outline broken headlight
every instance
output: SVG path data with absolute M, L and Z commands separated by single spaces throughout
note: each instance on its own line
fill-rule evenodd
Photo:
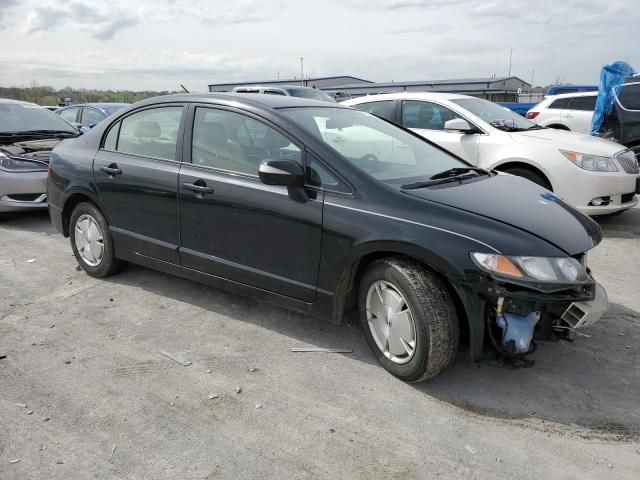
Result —
M 42 162 L 19 159 L 0 154 L 0 169 L 10 172 L 22 172 L 45 171 L 47 170 L 47 165 Z
M 489 273 L 516 279 L 555 283 L 578 283 L 586 281 L 589 276 L 584 266 L 577 260 L 571 257 L 541 257 L 519 256 L 506 256 L 497 254 L 471 253 L 471 258 L 478 267 Z

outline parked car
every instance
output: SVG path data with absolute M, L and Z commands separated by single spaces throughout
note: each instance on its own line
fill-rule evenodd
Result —
M 526 114 L 526 118 L 533 121 L 537 124 L 546 127 L 588 134 L 590 133 L 594 108 L 598 93 L 599 92 L 583 92 L 549 96 L 529 110 Z
M 527 112 L 537 104 L 533 103 L 529 103 L 509 102 L 499 102 L 498 104 L 515 112 L 522 116 L 526 116 Z
M 494 169 L 524 177 L 551 191 L 587 215 L 604 215 L 623 211 L 636 205 L 638 201 L 636 197 L 639 168 L 633 152 L 618 144 L 597 138 L 541 127 L 507 109 L 489 101 L 469 96 L 440 93 L 396 93 L 359 98 L 342 103 L 376 115 L 411 129 L 472 164 L 481 168 Z
M 546 94 L 548 96 L 564 94 L 569 93 L 598 91 L 598 85 L 557 85 L 549 87 Z
M 340 102 L 348 100 L 352 98 L 350 93 L 349 93 L 345 91 L 337 90 L 323 90 L 326 94 L 333 98 L 336 102 Z
M 6 212 L 47 208 L 46 183 L 50 152 L 62 139 L 78 137 L 79 131 L 52 112 L 32 103 L 4 99 L 0 99 L 0 213 Z
M 68 122 L 79 128 L 88 129 L 92 128 L 106 118 L 116 112 L 129 105 L 128 103 L 86 103 L 84 104 L 77 104 L 71 105 L 57 109 L 55 112 Z
M 273 95 L 290 96 L 330 102 L 335 102 L 336 100 L 323 91 L 309 87 L 299 86 L 290 86 L 286 85 L 277 87 L 273 86 L 258 86 L 250 86 L 236 87 L 231 91 L 234 93 L 243 93 L 266 94 Z
M 147 99 L 121 111 L 76 141 L 60 144 L 53 153 L 48 184 L 51 220 L 59 232 L 68 237 L 79 265 L 91 276 L 104 277 L 117 272 L 126 261 L 250 295 L 339 323 L 345 312 L 357 308 L 364 333 L 376 357 L 386 369 L 403 380 L 414 382 L 435 376 L 454 361 L 461 331 L 470 338 L 472 359 L 480 361 L 486 332 L 502 355 L 520 358 L 533 350 L 533 330 L 565 332 L 595 322 L 607 306 L 606 295 L 586 267 L 586 252 L 602 241 L 599 225 L 544 189 L 524 179 L 477 168 L 407 130 L 352 108 L 286 96 L 218 94 L 184 94 Z

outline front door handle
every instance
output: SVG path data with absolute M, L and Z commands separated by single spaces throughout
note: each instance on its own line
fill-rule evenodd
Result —
M 112 177 L 117 176 L 122 174 L 122 170 L 117 167 L 117 164 L 113 163 L 108 166 L 106 166 L 100 167 L 100 171 L 106 173 Z
M 210 194 L 214 192 L 214 189 L 211 187 L 205 185 L 207 184 L 189 183 L 181 183 L 183 188 L 202 195 L 206 194 Z

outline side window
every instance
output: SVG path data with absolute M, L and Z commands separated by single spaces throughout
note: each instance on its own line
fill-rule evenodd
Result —
M 444 130 L 444 123 L 450 119 L 462 118 L 446 107 L 429 102 L 421 101 L 410 101 L 402 101 L 402 124 L 407 128 L 411 128 L 435 130 Z
M 285 93 L 281 92 L 282 91 L 272 90 L 266 90 L 265 89 L 264 94 L 276 95 L 285 96 Z
M 596 96 L 585 96 L 581 97 L 576 97 L 572 99 L 569 103 L 568 109 L 572 110 L 589 111 L 593 111 L 595 107 Z
M 548 109 L 564 109 L 568 108 L 569 100 L 571 99 L 567 98 L 561 98 L 563 99 L 558 99 L 552 102 L 548 107 Z
M 323 187 L 329 190 L 348 193 L 352 190 L 332 174 L 317 160 L 310 154 L 307 156 L 306 177 L 307 177 L 306 181 L 308 185 L 318 187 Z
M 233 112 L 210 108 L 198 107 L 195 114 L 193 130 L 192 153 L 192 163 L 233 172 L 257 176 L 260 163 L 266 159 L 292 159 L 302 164 L 301 150 L 287 138 L 271 127 L 250 117 Z
M 81 122 L 82 126 L 89 127 L 94 124 L 98 123 L 106 117 L 98 110 L 90 107 L 84 107 L 83 109 Z
M 148 157 L 170 160 L 176 160 L 176 150 L 177 138 L 183 107 L 164 107 L 154 108 L 135 113 L 125 118 L 121 122 L 117 145 L 117 152 L 126 153 Z
M 104 140 L 103 149 L 112 151 L 116 151 L 118 135 L 120 127 L 121 121 L 111 127 Z
M 71 122 L 76 122 L 76 116 L 79 109 L 77 108 L 72 108 L 61 111 L 59 114 L 62 118 L 68 122 L 73 123 Z
M 619 100 L 622 105 L 625 109 L 632 110 L 640 110 L 640 84 L 630 84 L 622 87 L 619 94 Z
M 355 109 L 369 113 L 390 121 L 393 119 L 394 101 L 378 101 L 374 102 L 366 103 L 355 105 Z

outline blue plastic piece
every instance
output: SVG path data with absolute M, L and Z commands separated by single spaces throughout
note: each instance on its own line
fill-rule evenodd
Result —
M 506 349 L 512 340 L 515 348 L 515 353 L 525 353 L 529 352 L 534 332 L 534 328 L 540 317 L 538 313 L 532 313 L 526 316 L 522 316 L 510 313 L 505 313 L 496 315 L 496 324 L 503 330 L 502 345 Z
M 599 130 L 604 120 L 605 116 L 611 114 L 615 100 L 621 86 L 624 82 L 625 78 L 630 76 L 635 73 L 632 67 L 625 62 L 617 61 L 604 66 L 601 71 L 600 80 L 597 98 L 592 119 L 591 135 L 595 135 Z

